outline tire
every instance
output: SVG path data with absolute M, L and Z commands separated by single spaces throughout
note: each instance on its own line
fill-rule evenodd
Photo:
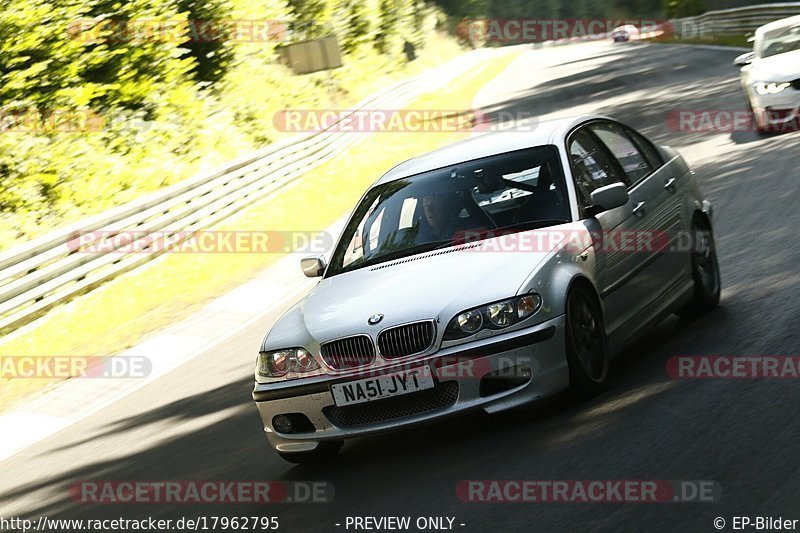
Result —
M 688 318 L 702 314 L 718 306 L 720 299 L 721 286 L 719 268 L 713 232 L 710 224 L 704 216 L 699 215 L 694 217 L 691 228 L 692 234 L 692 243 L 691 260 L 692 276 L 694 283 L 694 292 L 692 300 L 676 312 L 679 316 Z
M 277 452 L 282 459 L 288 462 L 298 464 L 319 464 L 333 458 L 338 452 L 345 442 L 342 441 L 326 441 L 318 444 L 317 448 L 311 451 L 290 453 L 292 452 Z
M 570 289 L 566 302 L 566 355 L 569 368 L 570 382 L 569 394 L 578 399 L 587 399 L 597 395 L 607 388 L 609 369 L 609 352 L 607 339 L 603 325 L 601 309 L 591 289 L 581 283 Z

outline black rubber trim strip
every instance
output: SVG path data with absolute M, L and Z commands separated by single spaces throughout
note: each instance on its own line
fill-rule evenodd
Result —
M 451 358 L 465 357 L 472 358 L 486 357 L 490 355 L 523 347 L 550 339 L 555 335 L 556 327 L 552 325 L 544 329 L 509 339 L 487 344 L 482 346 L 448 354 L 444 357 Z M 317 383 L 303 384 L 295 386 L 277 389 L 252 392 L 253 401 L 260 402 L 283 399 L 327 392 L 332 384 L 342 383 L 359 379 L 358 376 L 350 376 Z

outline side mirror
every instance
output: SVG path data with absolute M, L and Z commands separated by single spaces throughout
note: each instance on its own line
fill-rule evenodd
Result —
M 739 56 L 734 59 L 734 65 L 741 67 L 751 64 L 755 57 L 755 52 L 749 52 Z
M 629 201 L 629 197 L 625 183 L 617 182 L 597 189 L 592 192 L 590 196 L 592 205 L 587 208 L 587 215 L 594 216 L 603 212 L 625 205 Z
M 322 276 L 327 266 L 325 258 L 321 255 L 316 257 L 308 257 L 301 259 L 301 268 L 306 276 L 312 278 Z

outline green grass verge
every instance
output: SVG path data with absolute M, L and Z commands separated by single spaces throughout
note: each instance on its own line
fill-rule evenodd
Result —
M 654 39 L 649 42 L 667 44 L 690 44 L 711 45 L 737 47 L 752 48 L 752 43 L 747 42 L 747 37 L 743 35 L 727 35 L 723 36 L 707 37 L 683 38 L 674 37 L 666 39 Z

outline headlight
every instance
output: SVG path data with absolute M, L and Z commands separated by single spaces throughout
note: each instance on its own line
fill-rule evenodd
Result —
M 506 301 L 490 305 L 486 307 L 486 313 L 490 323 L 500 328 L 509 326 L 513 323 L 515 316 L 515 309 L 513 301 Z
M 483 329 L 503 329 L 519 322 L 531 316 L 541 308 L 542 302 L 541 295 L 534 293 L 497 302 L 480 307 L 464 311 L 453 318 L 447 326 L 444 336 L 444 340 L 453 340 L 468 337 Z
M 479 331 L 483 324 L 482 314 L 476 310 L 468 311 L 457 316 L 455 320 L 459 329 L 464 332 L 469 333 L 473 333 Z
M 282 350 L 263 352 L 259 353 L 256 372 L 260 376 L 273 378 L 282 377 L 290 373 L 303 374 L 320 368 L 318 363 L 308 351 L 302 348 L 291 348 Z
M 788 88 L 792 84 L 781 82 L 756 82 L 755 87 L 756 91 L 760 94 L 764 95 L 769 94 L 777 94 L 783 91 Z

